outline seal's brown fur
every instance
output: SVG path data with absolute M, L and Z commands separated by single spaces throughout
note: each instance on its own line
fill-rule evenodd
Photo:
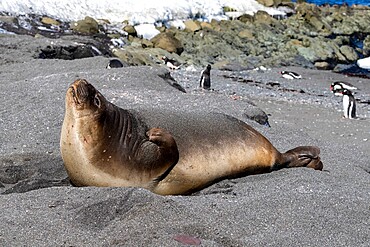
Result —
M 136 186 L 146 188 L 158 194 L 186 194 L 200 189 L 223 178 L 267 172 L 277 169 L 288 167 L 308 167 L 321 170 L 323 166 L 320 160 L 318 148 L 308 146 L 295 148 L 283 154 L 277 151 L 271 143 L 262 135 L 244 122 L 224 114 L 210 113 L 179 113 L 149 110 L 133 111 L 120 108 L 109 102 L 90 84 L 85 80 L 76 80 L 67 91 L 66 100 L 66 111 L 61 134 L 61 152 L 65 167 L 72 182 L 79 186 Z

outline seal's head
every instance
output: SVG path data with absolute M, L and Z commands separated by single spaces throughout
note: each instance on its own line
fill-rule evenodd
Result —
M 89 83 L 84 79 L 78 79 L 72 83 L 67 91 L 66 98 L 66 109 L 69 109 L 73 115 L 78 118 L 83 117 L 87 115 L 92 115 L 99 116 L 106 109 L 108 101 L 104 97 L 104 96 Z

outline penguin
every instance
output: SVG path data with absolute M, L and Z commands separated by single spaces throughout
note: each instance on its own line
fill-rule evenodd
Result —
M 173 59 L 169 59 L 168 57 L 164 56 L 161 58 L 167 66 L 168 67 L 172 70 L 176 70 L 180 68 L 181 67 L 181 63 L 180 63 L 177 61 Z
M 283 77 L 287 79 L 301 79 L 302 77 L 302 76 L 294 72 L 290 71 L 282 71 L 280 72 L 282 76 Z
M 210 89 L 211 87 L 211 81 L 210 76 L 211 66 L 209 63 L 206 68 L 201 72 L 200 85 L 203 89 Z
M 339 95 L 343 96 L 343 104 L 344 118 L 355 119 L 356 117 L 356 101 L 350 90 L 346 89 L 340 89 L 342 90 L 337 90 L 336 95 Z
M 341 90 L 345 89 L 350 90 L 356 90 L 357 88 L 351 84 L 347 82 L 341 81 L 338 81 L 331 83 L 330 88 L 331 92 L 335 94 L 337 90 Z
M 124 66 L 122 62 L 120 60 L 116 59 L 111 59 L 106 67 L 107 69 L 116 68 L 120 68 Z

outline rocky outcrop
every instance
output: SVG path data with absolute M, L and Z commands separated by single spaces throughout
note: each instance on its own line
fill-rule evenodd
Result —
M 284 19 L 276 19 L 262 10 L 253 15 L 244 14 L 230 20 L 203 22 L 196 20 L 185 20 L 183 28 L 179 29 L 165 25 L 161 27 L 153 27 L 158 34 L 152 39 L 146 39 L 139 35 L 139 26 L 127 25 L 119 33 L 105 28 L 106 24 L 102 24 L 89 17 L 70 24 L 71 29 L 76 33 L 86 34 L 95 38 L 104 36 L 115 40 L 110 44 L 116 53 L 125 58 L 129 64 L 153 64 L 151 56 L 165 53 L 178 56 L 189 65 L 205 66 L 209 63 L 225 68 L 246 68 L 262 66 L 284 66 L 293 65 L 309 67 L 315 66 L 321 69 L 330 69 L 341 64 L 351 64 L 361 57 L 370 55 L 370 26 L 367 22 L 370 18 L 370 9 L 365 7 L 352 7 L 342 6 L 331 7 L 325 6 L 319 7 L 313 4 L 303 3 L 296 4 L 287 0 L 277 0 L 271 1 L 261 0 L 265 5 L 282 6 L 288 6 L 294 4 L 294 14 Z M 30 30 L 25 30 L 17 27 L 17 19 L 6 17 L 0 17 L 0 27 L 18 33 L 36 35 L 60 35 L 56 31 L 48 33 L 43 30 L 54 28 L 58 30 L 63 30 L 65 23 L 45 17 L 40 19 L 44 27 L 40 29 L 36 27 L 40 21 L 36 21 L 30 26 L 36 26 Z M 236 14 L 238 10 L 225 6 L 223 10 Z

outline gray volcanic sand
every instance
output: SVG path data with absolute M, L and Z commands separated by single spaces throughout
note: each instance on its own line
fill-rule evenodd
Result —
M 201 67 L 194 71 L 179 70 L 170 73 L 187 91 L 185 95 L 161 78 L 168 69 L 161 67 L 130 67 L 110 70 L 104 69 L 109 59 L 101 57 L 68 61 L 62 60 L 43 60 L 33 59 L 36 50 L 53 42 L 68 42 L 61 40 L 36 39 L 22 36 L 0 35 L 0 92 L 2 100 L 0 114 L 0 211 L 0 246 L 184 246 L 191 244 L 205 246 L 370 246 L 370 108 L 368 103 L 370 96 L 370 80 L 345 76 L 326 71 L 309 70 L 301 68 L 285 68 L 301 73 L 305 79 L 290 81 L 279 76 L 280 67 L 265 71 L 248 71 L 236 72 L 212 70 L 212 91 L 205 91 L 197 88 Z M 78 78 L 85 78 L 104 94 L 107 99 L 124 108 L 138 108 L 142 107 L 169 108 L 181 112 L 190 111 L 223 112 L 247 122 L 266 136 L 282 152 L 300 145 L 316 145 L 320 147 L 324 170 L 320 172 L 306 168 L 284 169 L 270 173 L 223 180 L 190 196 L 160 196 L 139 188 L 98 188 L 92 187 L 78 188 L 70 186 L 59 151 L 59 139 L 64 111 L 64 97 L 69 84 Z M 329 84 L 337 79 L 350 82 L 359 88 L 356 93 L 359 120 L 342 119 L 341 99 L 329 93 Z M 268 113 L 271 129 L 246 118 L 244 114 L 253 104 Z

